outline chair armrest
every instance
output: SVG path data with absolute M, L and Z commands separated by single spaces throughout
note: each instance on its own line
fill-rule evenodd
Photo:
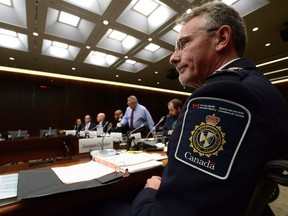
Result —
M 264 174 L 267 179 L 268 180 L 273 181 L 283 186 L 288 186 L 288 160 L 278 159 L 280 160 L 273 160 L 269 161 L 264 165 L 263 170 L 265 174 Z

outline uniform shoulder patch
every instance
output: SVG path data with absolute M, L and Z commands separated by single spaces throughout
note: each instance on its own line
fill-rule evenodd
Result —
M 215 177 L 222 179 L 228 178 L 230 171 L 239 148 L 249 126 L 251 117 L 250 112 L 243 106 L 234 102 L 217 98 L 200 97 L 191 99 L 187 104 L 187 108 L 184 117 L 181 131 L 175 154 L 176 159 L 188 165 Z

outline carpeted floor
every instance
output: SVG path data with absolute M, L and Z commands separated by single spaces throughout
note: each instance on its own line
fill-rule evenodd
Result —
M 271 207 L 275 215 L 276 216 L 288 216 L 288 187 L 279 186 L 280 190 L 280 192 L 279 196 L 274 202 L 270 203 L 270 207 Z

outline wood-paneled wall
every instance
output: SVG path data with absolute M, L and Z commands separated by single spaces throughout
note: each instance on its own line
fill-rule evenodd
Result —
M 76 118 L 81 118 L 83 122 L 85 114 L 91 114 L 94 121 L 96 121 L 96 115 L 100 112 L 104 112 L 108 121 L 114 123 L 114 111 L 117 109 L 122 109 L 124 113 L 127 106 L 127 96 L 134 95 L 138 98 L 139 103 L 147 107 L 151 114 L 156 124 L 163 115 L 168 114 L 167 102 L 174 98 L 178 98 L 185 102 L 187 96 L 138 89 L 78 81 L 59 79 L 37 76 L 0 72 L 1 81 L 0 88 L 0 133 L 4 134 L 9 130 L 28 130 L 31 135 L 39 136 L 39 129 L 57 128 L 58 129 L 70 129 L 74 124 Z M 288 87 L 286 83 L 276 85 L 288 103 Z M 49 88 L 40 88 L 41 85 L 47 86 Z
M 39 130 L 48 128 L 67 129 L 73 126 L 76 118 L 81 118 L 83 122 L 85 114 L 91 114 L 94 121 L 96 121 L 96 117 L 99 112 L 105 112 L 107 120 L 114 123 L 114 111 L 117 109 L 122 109 L 124 113 L 127 106 L 127 97 L 134 94 L 138 99 L 139 103 L 147 107 L 151 114 L 156 124 L 163 115 L 168 114 L 167 102 L 176 97 L 185 102 L 187 96 L 138 89 L 78 81 L 59 79 L 28 75 L 0 72 L 1 81 L 0 88 L 0 117 L 1 121 L 0 128 L 0 133 L 4 133 L 9 130 L 29 130 L 30 135 L 39 135 Z M 40 88 L 41 85 L 47 86 L 47 88 Z

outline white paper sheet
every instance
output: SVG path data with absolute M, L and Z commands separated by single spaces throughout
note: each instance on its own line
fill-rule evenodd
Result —
M 75 165 L 70 166 L 60 167 L 51 168 L 59 178 L 64 184 L 68 184 L 85 181 L 92 180 L 112 173 L 116 171 L 115 170 L 109 167 L 93 161 L 91 161 L 86 163 Z

